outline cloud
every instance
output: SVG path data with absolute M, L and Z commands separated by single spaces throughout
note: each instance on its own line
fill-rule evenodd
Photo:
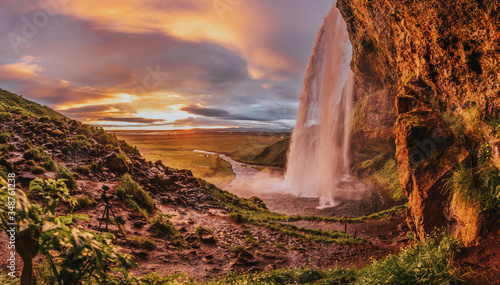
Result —
M 124 118 L 114 117 L 102 117 L 98 119 L 104 121 L 120 122 L 135 123 L 149 124 L 161 122 L 163 122 L 166 120 L 158 119 L 151 119 L 135 117 Z
M 290 125 L 295 116 L 305 67 L 316 33 L 333 0 L 318 0 L 313 4 L 301 0 L 245 1 L 226 12 L 223 17 L 214 9 L 212 0 L 144 0 L 98 1 L 55 0 L 49 2 L 60 3 L 55 14 L 49 16 L 49 22 L 15 52 L 5 33 L 12 32 L 22 35 L 24 19 L 32 19 L 35 14 L 45 11 L 38 0 L 27 0 L 22 3 L 1 0 L 0 16 L 0 87 L 19 94 L 56 109 L 70 117 L 105 126 L 112 121 L 121 127 L 127 123 L 141 124 L 145 127 L 177 127 L 198 124 L 202 126 L 249 126 L 274 127 L 280 124 Z M 195 116 L 187 123 L 188 116 Z

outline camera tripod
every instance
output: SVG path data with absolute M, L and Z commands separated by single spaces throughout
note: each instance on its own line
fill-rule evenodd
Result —
M 96 208 L 99 208 L 104 206 L 104 211 L 99 223 L 98 230 L 102 232 L 101 227 L 103 223 L 104 220 L 105 222 L 105 232 L 109 232 L 108 228 L 110 215 L 114 218 L 115 221 L 120 233 L 129 247 L 133 253 L 135 253 L 128 241 L 125 234 L 118 221 L 110 203 L 109 202 L 110 198 L 106 195 L 106 191 L 109 190 L 109 186 L 103 185 L 102 189 L 103 191 L 101 195 L 101 200 L 104 202 Z

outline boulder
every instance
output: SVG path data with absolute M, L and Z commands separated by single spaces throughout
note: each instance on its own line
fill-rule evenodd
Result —
M 114 151 L 105 156 L 104 161 L 105 166 L 106 166 L 112 171 L 122 174 L 129 172 L 130 170 L 129 166 L 125 158 L 124 158 Z

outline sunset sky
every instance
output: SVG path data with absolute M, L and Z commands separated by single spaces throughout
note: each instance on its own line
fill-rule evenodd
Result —
M 292 128 L 299 102 L 299 94 L 308 58 L 319 27 L 333 4 L 333 0 L 122 0 L 64 0 L 14 1 L 0 0 L 0 87 L 55 109 L 72 118 L 111 129 L 167 129 L 225 127 Z

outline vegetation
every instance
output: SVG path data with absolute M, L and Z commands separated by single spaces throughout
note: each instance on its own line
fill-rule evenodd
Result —
M 45 168 L 41 166 L 36 165 L 32 167 L 31 172 L 36 175 L 45 173 L 46 169 Z
M 30 202 L 24 192 L 18 189 L 16 191 L 17 203 L 15 207 L 16 218 L 19 228 L 16 239 L 23 242 L 24 246 L 15 248 L 21 256 L 35 256 L 38 251 L 48 260 L 53 278 L 59 284 L 78 284 L 80 280 L 87 278 L 102 284 L 119 284 L 120 280 L 128 282 L 136 279 L 127 270 L 136 263 L 127 255 L 120 252 L 119 248 L 112 245 L 113 237 L 109 234 L 99 234 L 84 230 L 74 223 L 76 219 L 88 220 L 87 216 L 71 214 L 72 206 L 77 202 L 70 195 L 66 185 L 61 181 L 35 179 L 30 184 L 28 195 L 36 195 L 40 203 Z M 26 257 L 22 284 L 32 284 L 33 278 L 32 261 Z M 70 214 L 63 216 L 55 215 L 60 199 L 70 203 Z M 1 230 L 9 229 L 10 216 L 4 207 L 0 210 Z M 2 185 L 0 192 L 0 199 L 5 205 L 9 205 L 9 198 L 11 194 L 7 189 L 5 181 L 0 181 Z
M 4 115 L 11 118 L 9 119 L 12 120 L 12 116 L 10 113 L 26 114 L 32 117 L 46 116 L 46 117 L 58 119 L 65 119 L 66 117 L 59 113 L 47 107 L 34 102 L 23 98 L 20 96 L 5 90 L 0 89 L 0 106 L 5 112 L 0 113 L 0 121 L 3 117 L 2 113 L 9 112 L 10 116 Z
M 77 199 L 77 207 L 80 209 L 90 208 L 96 204 L 95 200 L 90 196 L 89 195 L 85 195 L 78 198 Z
M 13 136 L 12 132 L 8 131 L 5 131 L 0 133 L 0 143 L 8 143 L 12 137 Z
M 199 237 L 202 237 L 205 233 L 209 234 L 213 236 L 213 231 L 209 229 L 202 226 L 198 226 L 195 230 L 195 234 Z
M 451 261 L 455 253 L 459 247 L 459 243 L 451 237 L 435 237 L 428 240 L 427 243 L 419 243 L 404 250 L 400 254 L 387 257 L 386 259 L 376 262 L 369 266 L 361 270 L 358 274 L 356 284 L 364 285 L 379 284 L 392 284 L 396 285 L 403 284 L 450 284 L 459 278 L 459 272 L 453 268 Z
M 407 248 L 397 255 L 393 255 L 360 269 L 347 269 L 339 268 L 327 270 L 322 270 L 311 268 L 277 269 L 264 272 L 240 274 L 232 273 L 202 284 L 212 285 L 235 284 L 247 284 L 251 285 L 270 284 L 346 284 L 360 285 L 385 284 L 391 285 L 410 284 L 450 284 L 460 279 L 460 272 L 452 266 L 452 260 L 459 247 L 459 243 L 452 238 L 445 236 L 434 236 L 425 243 L 419 243 Z M 243 247 L 234 247 L 233 253 L 240 251 Z
M 77 167 L 76 172 L 83 175 L 87 176 L 90 175 L 92 171 L 92 167 L 89 165 L 81 165 Z
M 151 196 L 135 182 L 129 174 L 122 175 L 120 187 L 117 188 L 116 193 L 120 200 L 126 203 L 128 206 L 142 214 L 147 219 L 148 213 L 152 212 L 155 208 L 155 203 Z
M 156 248 L 156 242 L 151 239 L 147 237 L 141 237 L 137 238 L 132 238 L 131 240 L 135 243 L 137 243 L 137 247 L 141 249 L 152 250 Z
M 247 163 L 259 165 L 278 167 L 285 168 L 286 164 L 287 155 L 290 144 L 291 138 L 287 138 L 276 142 L 264 148 L 259 154 L 255 155 L 248 156 L 243 158 L 243 161 Z
M 74 175 L 71 171 L 70 169 L 66 168 L 62 165 L 59 165 L 57 170 L 56 177 L 57 179 L 61 179 L 65 183 L 69 190 L 75 190 L 77 186 L 76 179 Z
M 171 215 L 167 215 L 160 213 L 154 218 L 153 218 L 151 222 L 155 235 L 156 236 L 160 238 L 171 238 L 175 237 L 179 235 L 179 233 L 177 229 L 174 224 L 170 221 Z
M 13 118 L 11 113 L 7 112 L 0 112 L 0 121 L 11 121 Z

